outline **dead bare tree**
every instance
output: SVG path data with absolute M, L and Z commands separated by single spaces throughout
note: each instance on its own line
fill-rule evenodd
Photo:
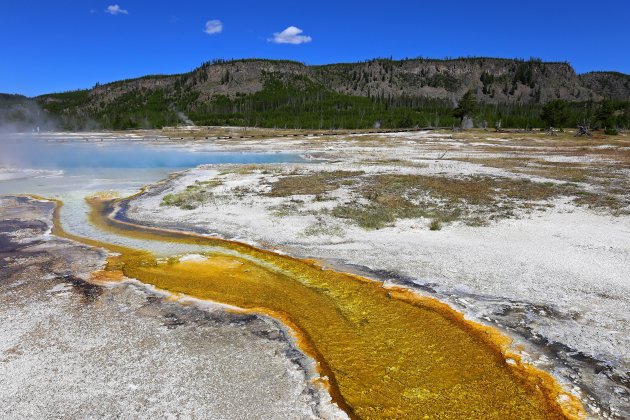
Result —
M 585 124 L 582 124 L 578 125 L 576 133 L 575 132 L 575 137 L 582 137 L 587 136 L 585 137 L 589 137 L 593 136 L 587 124 L 583 123 Z
M 546 131 L 546 133 L 547 135 L 556 136 L 559 131 L 559 130 L 552 127 L 549 127 Z

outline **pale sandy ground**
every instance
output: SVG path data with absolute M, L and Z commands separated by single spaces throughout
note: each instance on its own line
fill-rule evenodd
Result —
M 556 199 L 546 211 L 519 212 L 516 218 L 500 220 L 483 227 L 471 227 L 459 222 L 448 224 L 440 231 L 430 231 L 426 219 L 399 220 L 394 226 L 368 231 L 326 215 L 311 214 L 323 207 L 335 205 L 335 201 L 319 202 L 303 195 L 304 211 L 275 215 L 278 204 L 290 204 L 291 197 L 270 197 L 261 195 L 278 176 L 271 165 L 240 173 L 224 174 L 226 170 L 235 169 L 224 165 L 203 167 L 183 172 L 179 177 L 154 187 L 131 202 L 127 217 L 138 222 L 192 229 L 256 244 L 291 254 L 322 259 L 324 263 L 413 287 L 420 293 L 429 293 L 446 301 L 471 318 L 497 326 L 525 346 L 524 350 L 533 363 L 552 372 L 584 399 L 591 416 L 627 418 L 630 414 L 628 373 L 630 366 L 630 217 L 576 206 L 568 199 Z M 326 159 L 326 163 L 286 164 L 279 169 L 285 174 L 296 170 L 302 173 L 318 170 L 356 170 L 454 176 L 475 174 L 525 177 L 535 181 L 561 182 L 537 176 L 513 174 L 504 169 L 449 159 L 475 157 L 513 157 L 522 155 L 559 162 L 593 162 L 604 157 L 575 152 L 578 147 L 568 148 L 565 155 L 545 141 L 533 140 L 525 144 L 501 138 L 451 139 L 449 134 L 429 133 L 399 133 L 375 137 L 359 135 L 347 138 L 233 141 L 222 141 L 213 143 L 224 150 L 289 151 Z M 213 190 L 216 197 L 193 211 L 160 206 L 164 194 L 182 191 L 186 185 L 221 176 L 224 182 Z M 343 188 L 332 193 L 339 202 L 347 198 Z M 236 198 L 236 187 L 247 187 L 247 191 Z M 630 178 L 627 167 L 618 170 Z M 587 190 L 597 190 L 591 185 L 581 184 Z
M 50 235 L 52 203 L 0 196 L 0 318 L 0 412 L 3 419 L 84 418 L 185 418 L 240 419 L 263 418 L 293 419 L 300 418 L 346 418 L 345 414 L 331 404 L 329 395 L 309 382 L 314 375 L 312 362 L 297 350 L 281 325 L 267 318 L 229 313 L 206 306 L 183 305 L 165 300 L 163 296 L 141 286 L 127 283 L 109 287 L 93 286 L 81 280 L 103 264 L 101 252 Z

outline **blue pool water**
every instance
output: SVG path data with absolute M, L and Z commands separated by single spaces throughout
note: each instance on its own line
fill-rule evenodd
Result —
M 245 153 L 216 151 L 210 146 L 198 146 L 185 143 L 178 145 L 141 142 L 126 140 L 110 140 L 106 142 L 84 142 L 76 140 L 66 141 L 39 139 L 18 139 L 9 141 L 0 141 L 0 165 L 17 165 L 25 168 L 70 170 L 78 168 L 186 168 L 206 164 L 237 163 L 241 164 L 293 162 L 302 160 L 298 155 L 283 153 Z

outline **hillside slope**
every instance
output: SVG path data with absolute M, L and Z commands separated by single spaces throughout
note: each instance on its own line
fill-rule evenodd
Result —
M 473 90 L 479 102 L 484 104 L 483 121 L 507 120 L 511 126 L 530 126 L 537 123 L 540 105 L 558 99 L 574 102 L 600 101 L 606 99 L 630 100 L 630 77 L 619 73 L 591 73 L 578 76 L 569 64 L 492 58 L 461 58 L 445 60 L 425 59 L 395 60 L 381 59 L 355 63 L 308 66 L 298 62 L 250 59 L 206 63 L 191 72 L 177 75 L 156 75 L 98 85 L 88 90 L 43 95 L 35 99 L 43 108 L 60 119 L 64 127 L 85 128 L 96 126 L 119 128 L 156 127 L 181 123 L 274 126 L 324 128 L 358 128 L 381 124 L 387 126 L 448 125 L 454 123 L 450 111 L 466 91 Z M 494 112 L 488 113 L 493 104 Z
M 606 98 L 620 100 L 630 100 L 630 75 L 616 72 L 590 72 L 579 76 L 580 79 L 584 87 Z

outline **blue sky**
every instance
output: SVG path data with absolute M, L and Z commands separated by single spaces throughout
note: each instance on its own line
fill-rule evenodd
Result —
M 449 57 L 464 56 L 537 57 L 554 61 L 569 61 L 579 73 L 594 70 L 615 70 L 630 74 L 630 0 L 560 0 L 406 1 L 400 0 L 378 1 L 278 1 L 106 0 L 2 1 L 0 12 L 0 92 L 19 93 L 28 95 L 90 87 L 97 83 L 150 74 L 176 73 L 191 70 L 202 62 L 216 58 L 260 57 L 297 60 L 312 64 L 355 61 L 378 57 Z

